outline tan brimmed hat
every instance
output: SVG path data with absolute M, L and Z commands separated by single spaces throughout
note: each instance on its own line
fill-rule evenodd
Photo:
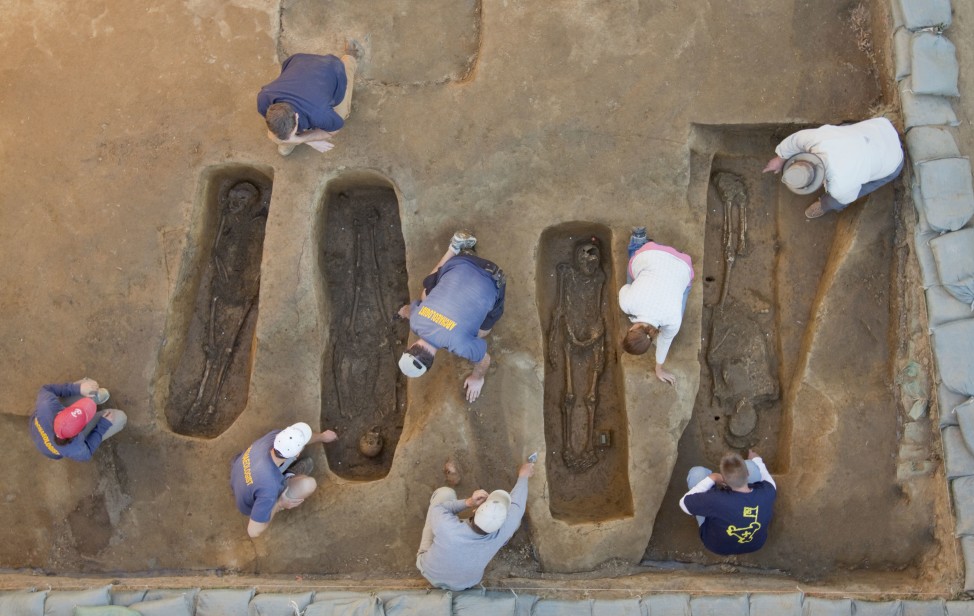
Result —
M 803 152 L 788 159 L 783 168 L 782 181 L 793 193 L 801 195 L 813 193 L 821 187 L 824 181 L 825 175 L 824 163 L 817 155 Z

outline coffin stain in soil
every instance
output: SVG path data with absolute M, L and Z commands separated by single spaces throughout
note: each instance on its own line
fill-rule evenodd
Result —
M 322 425 L 333 429 L 341 436 L 337 442 L 325 448 L 332 471 L 346 479 L 371 480 L 383 477 L 388 473 L 402 430 L 406 407 L 405 378 L 396 366 L 408 336 L 408 323 L 392 318 L 408 298 L 405 252 L 396 193 L 389 187 L 361 186 L 327 193 L 325 199 L 325 229 L 323 233 L 320 265 L 326 284 L 330 310 L 329 347 L 323 362 L 322 383 Z
M 611 255 L 605 253 L 609 232 L 605 227 L 587 223 L 568 223 L 545 231 L 541 238 L 538 285 L 539 311 L 545 338 L 545 376 L 544 409 L 545 435 L 548 453 L 546 457 L 551 513 L 557 519 L 574 522 L 606 520 L 631 515 L 633 508 L 628 476 L 627 417 L 623 400 L 617 346 L 611 334 L 616 331 L 618 309 L 613 300 Z
M 198 281 L 184 345 L 173 366 L 166 412 L 171 426 L 177 433 L 194 436 L 215 437 L 227 429 L 246 406 L 251 349 L 257 315 L 262 252 L 272 184 L 264 175 L 243 166 L 211 175 L 204 191 L 201 242 L 207 243 L 196 252 L 195 268 L 200 272 L 187 278 Z M 173 310 L 180 312 L 182 307 L 174 305 Z

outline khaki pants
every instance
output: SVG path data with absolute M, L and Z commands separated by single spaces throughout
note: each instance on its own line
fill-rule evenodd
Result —
M 347 79 L 347 85 L 345 95 L 341 102 L 333 109 L 343 120 L 347 118 L 350 112 L 351 103 L 353 92 L 355 74 L 357 67 L 357 61 L 355 57 L 349 55 L 345 55 L 340 58 L 344 65 Z

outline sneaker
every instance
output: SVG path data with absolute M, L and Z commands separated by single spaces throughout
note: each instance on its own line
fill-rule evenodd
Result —
M 631 238 L 637 240 L 647 240 L 647 228 L 643 226 L 632 227 L 632 231 Z
M 477 240 L 470 231 L 459 230 L 452 237 L 450 244 L 451 249 L 455 254 L 459 254 L 461 251 L 471 249 L 476 245 Z
M 96 404 L 99 405 L 103 404 L 109 399 L 110 395 L 109 391 L 104 388 L 99 388 L 95 395 L 92 397 Z
M 284 475 L 286 479 L 297 475 L 310 475 L 314 468 L 313 458 L 307 457 L 298 460 L 293 463 L 285 470 Z
M 822 216 L 827 212 L 822 208 L 821 200 L 815 200 L 805 211 L 805 215 L 807 219 L 815 219 Z

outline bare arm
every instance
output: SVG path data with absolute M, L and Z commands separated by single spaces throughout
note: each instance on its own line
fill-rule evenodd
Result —
M 478 362 L 474 364 L 472 372 L 464 382 L 464 388 L 466 391 L 466 398 L 468 402 L 474 402 L 480 395 L 491 360 L 489 353 L 485 353 L 484 357 Z
M 334 442 L 338 437 L 337 433 L 331 430 L 326 430 L 320 433 L 312 435 L 311 440 L 310 438 L 309 443 L 327 443 Z

